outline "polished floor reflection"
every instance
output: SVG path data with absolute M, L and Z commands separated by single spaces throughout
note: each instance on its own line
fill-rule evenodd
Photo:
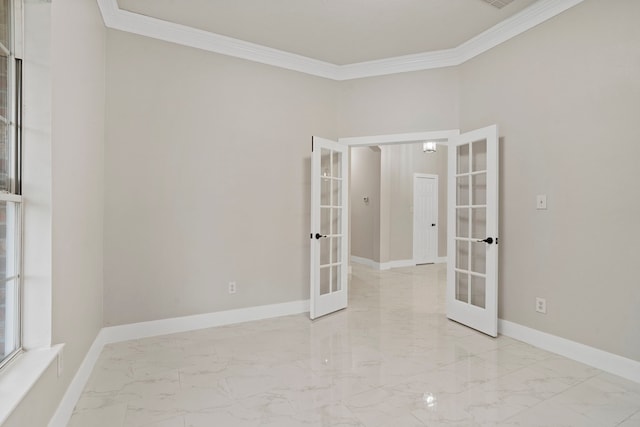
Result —
M 640 385 L 505 337 L 492 339 L 444 318 L 445 266 L 430 265 L 379 272 L 354 264 L 349 308 L 311 323 L 305 314 L 115 344 L 105 347 L 68 426 L 73 427 L 221 427 L 356 426 L 379 427 L 432 426 L 640 426 Z

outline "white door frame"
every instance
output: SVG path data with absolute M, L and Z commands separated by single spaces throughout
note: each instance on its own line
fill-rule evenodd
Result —
M 413 175 L 413 261 L 417 266 L 416 257 L 416 231 L 417 229 L 416 224 L 417 220 L 416 211 L 416 185 L 417 179 L 426 178 L 435 180 L 435 221 L 434 219 L 435 227 L 435 251 L 432 262 L 437 263 L 439 248 L 438 249 L 439 221 L 438 212 L 439 206 L 438 202 L 439 194 L 439 176 L 435 174 L 415 173 Z
M 409 143 L 414 143 L 426 141 L 437 141 L 437 144 L 448 145 L 449 139 L 459 135 L 461 130 L 456 129 L 452 130 L 426 131 L 409 133 L 381 135 L 373 136 L 352 137 L 338 138 L 338 142 L 351 146 L 363 146 L 386 145 L 397 145 Z
M 410 143 L 417 143 L 427 141 L 436 141 L 438 145 L 448 146 L 450 139 L 457 137 L 460 133 L 460 129 L 445 130 L 425 131 L 396 134 L 377 135 L 354 137 L 348 137 L 338 138 L 338 142 L 346 145 L 350 147 L 374 146 L 385 145 L 400 145 Z M 348 223 L 347 221 L 345 232 L 347 236 L 351 237 Z M 349 175 L 347 185 L 350 186 L 350 177 Z M 351 267 L 351 261 L 349 258 L 349 264 Z M 349 243 L 349 252 L 350 250 L 350 241 Z

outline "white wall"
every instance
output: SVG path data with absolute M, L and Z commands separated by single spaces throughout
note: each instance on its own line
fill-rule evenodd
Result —
M 440 69 L 344 81 L 339 83 L 341 90 L 339 108 L 339 137 L 378 135 L 434 130 L 459 129 L 459 85 L 457 68 Z
M 467 130 L 493 123 L 500 125 L 501 144 L 500 229 L 500 317 L 533 328 L 640 361 L 640 289 L 637 272 L 640 235 L 640 201 L 638 189 L 638 160 L 640 156 L 640 25 L 640 2 L 633 0 L 588 0 L 555 18 L 484 54 L 461 67 L 461 124 Z M 548 310 L 546 316 L 534 312 L 535 297 L 546 297 Z M 536 211 L 535 204 L 536 194 L 548 194 L 548 211 Z
M 25 211 L 50 208 L 49 215 L 51 238 L 42 237 L 38 245 L 50 245 L 49 259 L 40 262 L 50 266 L 52 302 L 51 311 L 52 325 L 51 338 L 54 344 L 65 342 L 63 376 L 57 377 L 55 364 L 49 368 L 3 426 L 45 426 L 102 325 L 103 196 L 104 86 L 105 32 L 96 3 L 82 0 L 56 0 L 52 2 L 26 1 L 26 38 L 34 31 L 44 37 L 39 41 L 50 45 L 50 57 L 31 58 L 31 73 L 25 73 L 25 91 L 32 92 L 37 102 L 31 103 L 25 95 L 25 127 L 31 130 L 23 136 L 25 170 L 30 170 L 36 161 L 44 171 L 30 184 L 41 192 L 48 188 L 50 197 L 38 204 L 32 201 L 29 188 L 25 188 Z M 34 108 L 50 110 L 49 132 L 27 121 Z M 32 53 L 28 42 L 24 52 L 28 58 Z M 30 271 L 25 264 L 26 280 Z M 44 28 L 49 34 L 42 34 Z
M 311 135 L 336 138 L 338 84 L 332 81 L 119 32 L 109 30 L 107 64 L 107 117 L 105 225 L 105 324 L 112 325 L 305 299 L 309 298 L 309 204 Z M 229 280 L 237 283 L 237 294 L 229 295 L 227 290 Z

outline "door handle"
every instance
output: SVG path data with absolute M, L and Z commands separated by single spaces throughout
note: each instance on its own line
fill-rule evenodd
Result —
M 316 239 L 325 238 L 329 237 L 326 235 L 322 235 L 318 233 L 316 233 L 315 236 Z
M 434 223 L 432 223 L 431 226 L 434 227 L 437 225 Z
M 488 244 L 492 244 L 494 240 L 492 237 L 488 237 L 482 240 L 478 240 L 476 241 L 480 243 L 483 242 Z

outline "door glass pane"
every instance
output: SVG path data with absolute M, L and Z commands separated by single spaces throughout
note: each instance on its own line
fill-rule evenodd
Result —
M 341 219 L 342 209 L 340 208 L 334 208 L 333 211 L 332 225 L 331 234 L 336 235 L 341 235 L 342 233 L 342 228 Z
M 486 239 L 486 208 L 471 208 L 472 216 L 472 238 L 477 239 Z
M 331 260 L 330 259 L 330 239 L 328 238 L 321 238 L 320 240 L 319 238 L 320 248 L 320 265 L 326 265 L 330 264 Z
M 10 182 L 9 175 L 11 171 L 11 144 L 9 134 L 10 127 L 6 124 L 9 122 L 8 93 L 7 89 L 8 85 L 8 68 L 9 62 L 4 53 L 0 51 L 0 139 L 0 190 L 6 191 L 10 191 Z
M 465 173 L 469 173 L 469 147 L 468 143 L 457 147 L 457 174 Z
M 485 274 L 486 272 L 486 256 L 487 244 L 474 242 L 471 245 L 471 271 L 478 273 Z
M 456 208 L 456 237 L 469 237 L 469 208 Z
M 11 17 L 10 0 L 0 0 L 0 42 L 8 51 L 10 46 L 9 34 L 10 34 Z
M 456 243 L 456 268 L 464 270 L 469 270 L 469 241 L 462 241 L 458 240 Z
M 324 235 L 328 235 L 331 234 L 331 208 L 321 208 L 320 211 L 321 216 L 320 221 L 320 234 Z
M 334 263 L 341 262 L 341 238 L 339 237 L 333 237 L 335 238 L 331 238 L 331 262 Z
M 331 151 L 327 149 L 323 148 L 321 150 L 321 176 L 330 177 L 331 175 Z
M 331 180 L 327 178 L 321 178 L 321 199 L 320 204 L 323 206 L 329 206 L 331 203 Z
M 341 206 L 342 201 L 341 198 L 341 194 L 342 180 L 332 180 L 332 205 L 335 206 Z
M 342 157 L 342 153 L 334 151 L 332 155 L 333 161 L 332 168 L 332 176 L 340 178 L 341 176 L 341 169 L 342 165 L 341 163 Z
M 331 268 L 329 267 L 323 267 L 325 268 L 320 268 L 320 285 L 319 287 L 320 291 L 320 295 L 324 295 L 329 293 L 331 289 L 330 278 L 330 274 Z
M 341 267 L 342 266 L 338 265 L 332 267 L 332 292 L 336 292 L 342 290 L 341 275 L 340 276 L 341 271 Z
M 469 197 L 469 176 L 460 176 L 462 177 L 457 177 L 456 181 L 457 205 L 460 206 L 465 206 L 470 204 Z
M 20 339 L 19 332 L 19 282 L 17 278 L 18 260 L 18 219 L 20 215 L 19 205 L 12 202 L 0 202 L 0 360 L 15 351 L 19 346 Z
M 463 302 L 468 303 L 469 301 L 468 276 L 468 274 L 464 273 L 456 272 L 456 299 Z
M 485 279 L 484 277 L 471 276 L 471 304 L 485 309 L 485 293 L 486 295 Z
M 486 161 L 487 155 L 487 145 L 486 140 L 481 140 L 473 143 L 472 150 L 472 171 L 483 171 L 487 169 Z
M 476 175 L 472 176 L 472 189 L 472 205 L 486 205 L 486 194 L 487 188 L 486 177 L 486 173 Z

